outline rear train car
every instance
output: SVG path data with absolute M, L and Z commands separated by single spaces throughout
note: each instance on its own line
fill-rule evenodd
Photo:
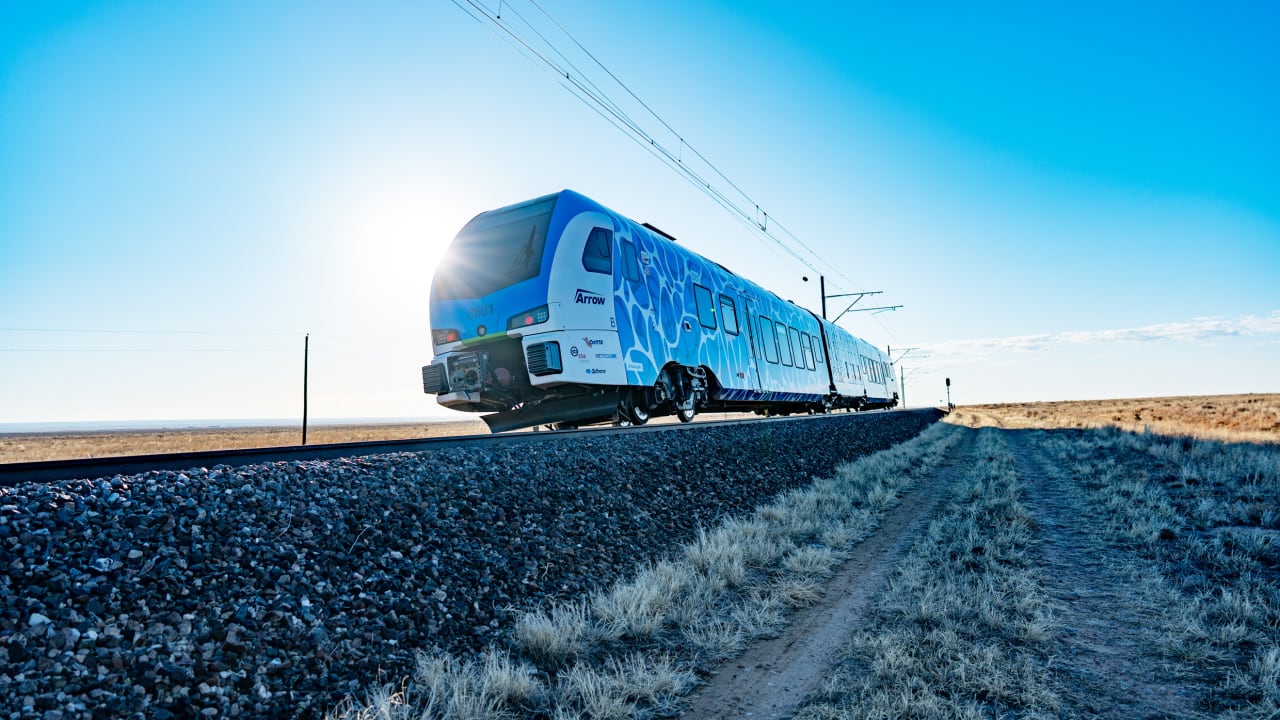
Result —
M 830 362 L 832 390 L 834 395 L 833 406 L 838 409 L 866 410 L 896 407 L 898 399 L 894 369 L 887 355 L 875 347 L 827 321 L 822 321 Z

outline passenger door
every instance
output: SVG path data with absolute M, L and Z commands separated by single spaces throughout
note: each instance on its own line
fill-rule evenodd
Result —
M 565 296 L 561 312 L 565 327 L 572 330 L 603 331 L 615 330 L 614 307 L 611 301 L 613 286 L 613 231 L 597 224 L 584 225 L 566 230 L 561 242 L 564 248 L 564 261 L 573 271 L 564 286 Z
M 656 324 L 653 296 L 641 258 L 640 249 L 636 244 L 634 235 L 624 228 L 614 234 L 613 260 L 614 312 L 622 350 L 627 384 L 634 386 L 650 386 L 656 381 L 657 371 L 662 365 L 654 347 L 660 344 Z
M 755 299 L 744 293 L 739 293 L 743 310 L 743 316 L 740 323 L 743 329 L 742 335 L 748 344 L 750 374 L 754 382 L 752 386 L 755 390 L 760 390 L 764 387 L 759 364 L 764 361 L 760 346 L 760 340 L 757 336 L 759 323 Z

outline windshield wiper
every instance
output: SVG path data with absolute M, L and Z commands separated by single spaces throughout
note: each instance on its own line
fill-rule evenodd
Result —
M 513 278 L 527 271 L 533 254 L 533 247 L 536 236 L 537 226 L 531 228 L 529 237 L 515 258 L 511 266 L 505 275 L 509 278 Z

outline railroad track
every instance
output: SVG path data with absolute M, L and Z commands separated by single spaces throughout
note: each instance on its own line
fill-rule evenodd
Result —
M 680 432 L 693 429 L 762 422 L 800 422 L 812 419 L 809 415 L 792 417 L 702 421 L 688 424 L 662 423 L 636 427 L 597 427 L 574 430 L 544 431 L 489 435 L 468 435 L 400 440 L 390 440 L 157 454 L 11 463 L 0 464 L 0 487 L 27 482 L 54 482 L 63 480 L 131 475 L 156 470 L 183 470 L 220 465 L 233 467 L 282 461 L 323 460 L 404 452 L 418 452 L 461 447 L 481 447 L 511 443 L 537 442 L 582 435 L 603 436 L 624 433 Z

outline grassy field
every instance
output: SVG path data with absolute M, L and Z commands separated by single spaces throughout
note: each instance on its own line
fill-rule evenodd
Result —
M 1232 441 L 1280 442 L 1280 395 L 1274 394 L 1237 395 L 1024 403 L 999 405 L 972 405 L 964 408 L 969 417 L 987 417 L 1004 428 L 1088 428 L 1111 427 L 1138 432 L 1146 430 L 1162 434 Z
M 67 432 L 49 433 L 0 434 L 0 463 L 235 449 L 301 445 L 301 425 L 294 427 L 246 427 Z M 405 439 L 471 434 L 488 434 L 488 428 L 480 420 L 388 424 L 312 426 L 308 428 L 307 443 L 314 444 Z
M 1280 447 L 1273 418 L 1279 405 L 1273 395 L 1050 404 L 962 407 L 950 420 L 976 430 L 986 458 L 956 489 L 950 504 L 906 557 L 871 618 L 853 634 L 845 660 L 832 671 L 825 690 L 798 718 L 1171 717 L 1280 718 Z
M 1280 717 L 1280 433 L 1276 426 L 1278 396 L 1241 396 L 963 407 L 917 440 L 854 463 L 745 517 L 708 530 L 679 557 L 658 560 L 606 593 L 524 615 L 518 622 L 515 647 L 492 650 L 480 660 L 423 654 L 417 676 L 373 694 L 365 703 L 335 710 L 333 718 L 618 718 L 675 716 L 682 696 L 707 678 L 707 666 L 735 658 L 752 640 L 783 633 L 791 609 L 819 601 L 826 580 L 905 490 L 953 466 L 947 501 L 901 558 L 871 610 L 852 624 L 826 630 L 847 639 L 842 661 L 820 670 L 823 689 L 792 716 L 806 720 L 846 718 Z

